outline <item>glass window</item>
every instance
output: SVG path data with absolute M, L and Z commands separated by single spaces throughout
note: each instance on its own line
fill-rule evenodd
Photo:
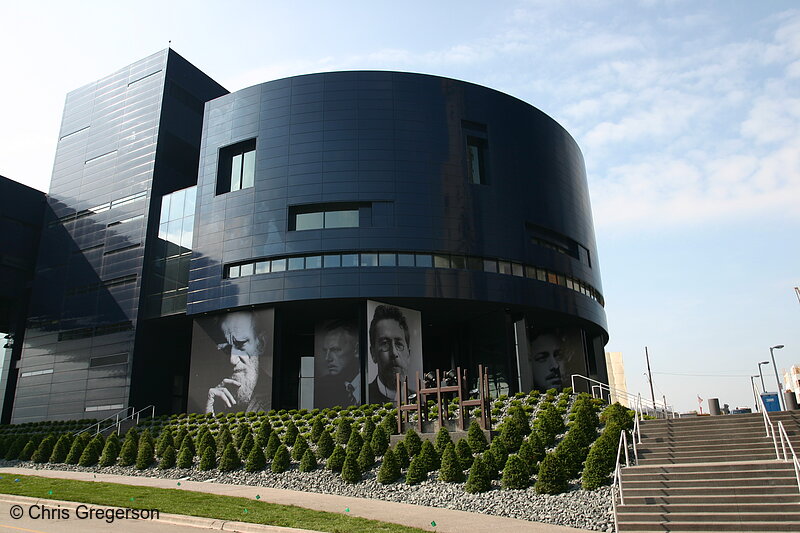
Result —
M 164 223 L 168 221 L 168 217 L 170 205 L 171 195 L 167 194 L 162 197 L 162 203 L 160 217 L 159 223 Z
M 270 271 L 270 262 L 268 261 L 260 261 L 255 264 L 255 274 L 260 274 L 269 273 Z
M 180 245 L 185 248 L 190 249 L 192 246 L 193 229 L 194 221 L 194 216 L 193 216 L 183 218 L 182 225 L 182 232 L 181 236 Z
M 451 268 L 460 269 L 465 269 L 466 265 L 465 256 L 450 255 L 451 264 Z
M 271 272 L 282 272 L 286 270 L 286 259 L 276 259 L 278 260 L 273 260 L 271 263 Z
M 497 261 L 493 260 L 489 260 L 485 259 L 484 261 L 483 259 L 483 268 L 484 272 L 486 272 L 497 273 L 498 271 L 497 265 Z
M 175 192 L 170 195 L 171 197 L 169 211 L 169 219 L 170 221 L 182 218 L 184 209 L 184 203 L 186 194 L 186 190 L 184 189 Z
M 499 273 L 508 275 L 512 274 L 510 262 L 504 261 L 499 261 L 498 263 L 498 267 Z
M 246 264 L 240 266 L 240 276 L 249 276 L 253 275 L 254 267 L 255 266 L 252 263 Z
M 196 198 L 196 187 L 191 187 L 186 189 L 186 193 L 184 205 L 183 216 L 193 216 L 195 212 Z
M 324 256 L 324 268 L 334 268 L 342 266 L 341 263 L 341 256 L 338 254 L 330 254 Z
M 303 257 L 288 258 L 288 270 L 299 270 L 304 269 L 305 263 L 305 258 Z
M 573 280 L 569 278 L 567 278 L 566 281 L 566 285 L 568 289 L 572 289 L 574 290 Z
M 310 269 L 321 268 L 322 264 L 322 260 L 321 256 L 310 256 L 306 258 L 306 269 Z
M 254 150 L 243 153 L 243 164 L 241 180 L 241 189 L 253 187 L 254 183 L 255 157 L 255 151 Z
M 433 260 L 431 254 L 416 254 L 416 267 L 433 267 Z
M 242 157 L 242 154 L 238 154 L 232 157 L 231 169 L 230 182 L 231 183 L 230 190 L 233 191 L 240 190 L 241 188 Z
M 379 256 L 379 266 L 396 266 L 396 255 L 392 253 L 390 254 L 385 253 L 381 253 Z
M 176 244 L 180 244 L 181 240 L 182 225 L 182 221 L 179 217 L 179 219 L 169 220 L 166 241 Z
M 168 230 L 168 224 L 167 222 L 163 222 L 163 223 L 159 225 L 159 229 L 158 238 L 160 239 L 167 240 Z
M 325 212 L 324 223 L 324 228 L 336 228 L 359 227 L 359 215 L 358 210 L 342 210 L 340 211 L 331 211 Z
M 471 183 L 476 184 L 486 184 L 486 173 L 485 156 L 486 140 L 477 137 L 467 136 L 467 158 L 468 176 Z
M 240 266 L 236 265 L 237 266 L 233 266 L 229 267 L 228 277 L 231 278 L 238 278 L 240 274 Z
M 411 267 L 415 266 L 415 261 L 414 254 L 401 253 L 397 254 L 398 262 L 398 266 L 405 267 Z
M 554 284 L 558 284 L 558 282 L 556 274 L 549 272 L 547 272 L 547 281 L 550 283 Z
M 547 274 L 545 270 L 537 268 L 536 271 L 536 276 L 539 281 L 547 281 Z
M 534 267 L 526 265 L 525 268 L 525 277 L 532 279 L 536 279 L 536 270 Z
M 324 213 L 320 212 L 315 213 L 311 213 L 297 214 L 295 221 L 295 229 L 300 230 L 322 229 L 324 226 Z
M 471 270 L 482 271 L 483 269 L 483 259 L 476 257 L 467 257 L 467 262 L 466 260 L 467 269 Z
M 523 267 L 521 264 L 517 263 L 513 263 L 512 266 L 512 272 L 514 276 L 517 276 L 522 277 L 523 275 Z
M 449 256 L 445 255 L 433 255 L 434 266 L 437 268 L 450 268 L 450 260 Z
M 368 267 L 377 266 L 378 262 L 377 253 L 360 253 L 361 258 L 360 265 L 363 267 Z
M 341 259 L 341 267 L 357 267 L 359 264 L 359 258 L 358 254 L 342 254 Z

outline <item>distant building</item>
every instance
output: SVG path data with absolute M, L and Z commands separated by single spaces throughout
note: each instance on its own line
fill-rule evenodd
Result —
M 628 406 L 627 386 L 626 382 L 623 358 L 621 352 L 605 352 L 606 365 L 608 372 L 609 383 L 611 390 L 611 402 L 618 402 L 624 406 Z
M 783 373 L 783 390 L 792 390 L 794 393 L 796 398 L 800 403 L 800 365 L 793 365 L 791 368 Z

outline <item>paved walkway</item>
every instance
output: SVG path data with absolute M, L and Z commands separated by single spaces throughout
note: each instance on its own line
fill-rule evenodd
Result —
M 8 467 L 0 469 L 0 474 L 15 475 L 32 475 L 55 478 L 116 483 L 141 486 L 177 489 L 255 499 L 256 494 L 260 496 L 260 501 L 292 505 L 316 510 L 332 512 L 396 523 L 432 531 L 459 533 L 468 531 L 474 533 L 577 533 L 585 530 L 490 515 L 378 500 L 260 487 L 182 480 L 179 488 L 176 480 L 82 472 L 47 470 Z M 238 523 L 176 515 L 165 516 L 169 522 L 230 531 L 255 532 L 276 532 L 301 531 L 284 528 Z M 17 501 L 18 497 L 0 494 L 0 501 Z

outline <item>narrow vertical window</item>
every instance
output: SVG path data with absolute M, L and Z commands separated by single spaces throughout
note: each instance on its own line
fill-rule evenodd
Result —
M 466 156 L 467 176 L 470 183 L 477 184 L 484 184 L 488 183 L 488 143 L 487 130 L 485 125 L 468 121 L 462 121 L 462 128 L 464 135 L 466 147 Z

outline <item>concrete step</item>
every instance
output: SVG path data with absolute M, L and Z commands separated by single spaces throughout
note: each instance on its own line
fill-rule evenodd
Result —
M 739 512 L 785 514 L 790 513 L 800 516 L 800 500 L 796 503 L 787 502 L 783 503 L 768 502 L 764 503 L 735 504 L 723 503 L 705 503 L 701 504 L 691 503 L 675 503 L 635 504 L 626 500 L 626 504 L 617 507 L 618 517 L 635 513 L 698 513 L 696 512 L 723 514 L 723 515 L 738 514 Z
M 760 512 L 738 512 L 734 511 L 726 512 L 645 512 L 620 514 L 618 509 L 618 522 L 621 517 L 623 521 L 648 522 L 667 522 L 671 523 L 690 522 L 711 522 L 719 524 L 727 522 L 738 523 L 742 521 L 751 522 L 773 522 L 794 521 L 800 524 L 800 513 L 794 512 L 784 513 Z
M 747 521 L 720 523 L 711 524 L 707 522 L 640 522 L 630 521 L 618 523 L 618 530 L 631 533 L 656 531 L 661 532 L 680 533 L 687 532 L 720 533 L 737 532 L 782 533 L 800 531 L 800 522 L 787 521 L 773 522 Z
M 640 454 L 638 464 L 643 465 L 687 464 L 694 463 L 719 462 L 745 462 L 749 459 L 758 460 L 775 460 L 775 451 L 768 453 L 761 453 L 722 455 L 698 455 L 694 456 L 688 455 L 677 455 L 653 453 L 647 454 Z
M 624 474 L 628 472 L 635 473 L 639 472 L 646 473 L 667 473 L 674 472 L 678 473 L 689 472 L 718 472 L 722 473 L 726 472 L 760 470 L 781 470 L 794 471 L 791 463 L 773 460 L 739 463 L 724 463 L 716 462 L 704 464 L 705 463 L 692 463 L 683 465 L 651 466 L 638 466 L 624 467 L 622 471 Z
M 775 445 L 771 439 L 766 439 L 762 438 L 751 442 L 738 442 L 734 441 L 727 443 L 716 441 L 705 442 L 695 441 L 681 443 L 669 442 L 654 442 L 650 440 L 643 440 L 642 444 L 637 444 L 637 451 L 662 451 L 672 449 L 678 451 L 694 452 L 702 450 L 717 451 L 730 450 L 771 449 L 774 453 Z M 777 443 L 779 448 L 781 443 Z
M 715 478 L 708 476 L 704 479 L 670 479 L 664 480 L 635 478 L 637 479 L 624 479 L 625 489 L 650 488 L 687 488 L 692 487 L 696 488 L 717 487 L 742 488 L 747 487 L 762 487 L 778 485 L 788 485 L 793 483 L 797 486 L 795 477 L 793 473 L 787 473 L 786 475 L 780 474 L 765 478 L 744 477 L 734 478 Z
M 625 505 L 674 505 L 687 504 L 698 505 L 703 504 L 729 506 L 727 507 L 752 504 L 770 504 L 777 501 L 800 502 L 800 493 L 790 491 L 785 494 L 772 494 L 762 493 L 747 495 L 734 495 L 729 492 L 721 495 L 698 494 L 678 496 L 635 496 L 624 493 Z
M 790 498 L 797 498 L 798 490 L 797 483 L 793 481 L 789 484 L 760 486 L 734 487 L 637 487 L 630 486 L 626 483 L 623 487 L 625 497 L 653 497 L 714 496 L 755 496 L 767 494 L 780 495 Z
M 673 480 L 678 481 L 703 480 L 712 479 L 716 480 L 749 478 L 756 479 L 773 479 L 777 477 L 793 477 L 793 470 L 777 470 L 773 469 L 714 472 L 703 471 L 671 472 L 666 473 L 646 472 L 632 472 L 627 468 L 622 470 L 622 482 L 648 480 L 669 481 Z

